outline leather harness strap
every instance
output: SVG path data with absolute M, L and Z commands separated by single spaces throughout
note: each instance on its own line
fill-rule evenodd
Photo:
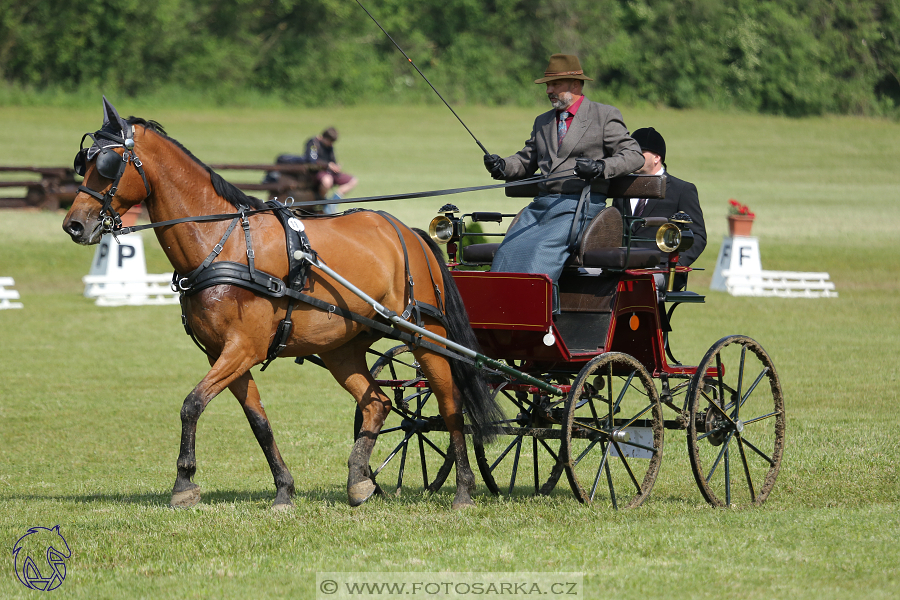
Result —
M 199 267 L 183 278 L 177 272 L 173 274 L 172 288 L 181 292 L 182 320 L 186 332 L 198 347 L 209 356 L 209 352 L 199 342 L 187 322 L 184 299 L 209 287 L 220 285 L 235 285 L 272 298 L 290 297 L 285 317 L 279 324 L 263 365 L 262 371 L 284 350 L 292 329 L 291 314 L 297 300 L 313 307 L 368 327 L 385 337 L 399 340 L 413 347 L 421 347 L 450 358 L 474 364 L 471 359 L 414 335 L 341 307 L 320 300 L 302 292 L 307 282 L 309 263 L 292 258 L 296 249 L 315 254 L 303 229 L 293 234 L 287 223 L 292 216 L 288 209 L 276 201 L 270 201 L 270 208 L 281 220 L 286 232 L 288 254 L 291 264 L 287 283 L 280 278 L 255 268 L 252 241 L 247 215 L 255 212 L 242 207 L 219 242 Z M 414 282 L 410 274 L 408 253 L 401 231 L 390 215 L 379 211 L 377 213 L 391 223 L 398 235 L 404 253 L 405 269 L 410 301 L 403 313 L 404 318 L 415 317 L 417 326 L 423 325 L 422 314 L 433 317 L 446 327 L 446 320 L 442 309 L 414 299 Z M 247 248 L 248 264 L 229 261 L 215 261 L 239 220 L 241 222 Z M 426 259 L 439 304 L 443 304 L 430 264 Z

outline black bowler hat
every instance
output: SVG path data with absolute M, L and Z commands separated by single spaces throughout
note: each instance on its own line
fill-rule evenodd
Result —
M 632 134 L 632 138 L 638 143 L 642 151 L 649 151 L 659 155 L 663 163 L 665 162 L 666 150 L 666 145 L 663 136 L 652 127 L 647 128 L 642 128 L 637 130 Z

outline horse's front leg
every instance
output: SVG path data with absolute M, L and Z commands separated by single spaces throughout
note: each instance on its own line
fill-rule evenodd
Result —
M 192 481 L 196 468 L 195 448 L 197 423 L 201 414 L 212 397 L 202 393 L 202 382 L 185 398 L 181 411 L 182 431 L 179 456 L 177 462 L 177 473 L 170 504 L 174 508 L 187 508 L 196 505 L 200 500 L 200 487 Z
M 324 361 L 334 377 L 355 399 L 363 415 L 363 424 L 352 449 L 348 462 L 348 476 L 347 485 L 348 501 L 351 506 L 359 506 L 380 490 L 374 480 L 369 464 L 373 448 L 391 405 L 390 400 L 376 384 L 370 374 L 365 362 L 365 351 L 369 344 L 364 342 L 352 343 L 322 355 Z
M 277 510 L 293 507 L 291 499 L 295 492 L 294 481 L 281 455 L 275 442 L 273 432 L 261 402 L 259 392 L 251 374 L 247 372 L 228 386 L 241 405 L 253 432 L 266 458 L 272 473 L 276 489 L 276 496 L 272 508 Z
M 475 490 L 475 477 L 469 462 L 465 438 L 462 402 L 458 389 L 453 383 L 450 366 L 445 358 L 439 355 L 420 350 L 415 354 L 437 398 L 439 410 L 450 435 L 450 452 L 455 461 L 457 492 L 452 504 L 452 509 L 457 509 L 475 506 L 472 496 Z
M 177 462 L 177 474 L 171 497 L 170 506 L 177 508 L 185 508 L 195 506 L 200 500 L 200 487 L 192 481 L 196 468 L 195 446 L 197 423 L 208 403 L 233 381 L 248 371 L 254 363 L 252 359 L 246 356 L 229 356 L 224 351 L 213 365 L 212 369 L 185 399 L 181 410 L 182 432 L 179 456 Z

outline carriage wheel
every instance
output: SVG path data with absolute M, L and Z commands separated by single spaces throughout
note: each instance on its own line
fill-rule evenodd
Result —
M 786 417 L 781 386 L 770 357 L 758 343 L 749 337 L 735 335 L 722 338 L 708 350 L 692 380 L 688 399 L 690 408 L 687 441 L 692 469 L 697 483 L 705 499 L 714 506 L 734 506 L 761 505 L 772 491 L 779 469 L 783 453 Z
M 607 353 L 594 358 L 579 373 L 566 400 L 566 428 L 561 450 L 564 467 L 574 494 L 579 501 L 589 503 L 607 496 L 613 508 L 633 508 L 639 506 L 648 496 L 656 480 L 662 461 L 664 434 L 662 410 L 655 385 L 648 372 L 636 359 L 622 353 Z
M 507 417 L 506 421 L 501 424 L 506 434 L 493 443 L 486 446 L 473 439 L 474 451 L 479 470 L 487 488 L 494 494 L 512 495 L 517 485 L 536 495 L 545 495 L 550 493 L 557 483 L 563 471 L 559 456 L 559 440 L 562 436 L 563 403 L 547 397 L 519 391 L 509 392 L 501 386 L 495 391 Z
M 426 491 L 437 491 L 442 487 L 454 464 L 453 457 L 449 450 L 449 436 L 437 406 L 437 401 L 408 346 L 400 345 L 387 351 L 376 360 L 370 371 L 375 380 L 390 380 L 407 382 L 407 386 L 383 390 L 393 396 L 391 410 L 379 435 L 370 460 L 370 467 L 377 482 L 382 489 L 385 484 L 395 485 L 395 494 L 399 495 L 404 485 L 420 483 Z M 357 406 L 354 428 L 354 436 L 358 435 L 362 422 L 362 412 Z M 412 387 L 418 382 L 425 382 L 424 386 Z

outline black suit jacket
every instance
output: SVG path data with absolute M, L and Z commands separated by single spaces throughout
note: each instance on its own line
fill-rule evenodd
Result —
M 696 186 L 689 182 L 677 178 L 666 172 L 666 197 L 662 199 L 649 199 L 642 215 L 644 217 L 663 217 L 668 218 L 680 211 L 688 214 L 693 220 L 691 227 L 694 237 L 693 246 L 680 256 L 678 264 L 684 266 L 692 264 L 706 247 L 707 237 L 703 216 Z M 625 216 L 631 215 L 631 199 L 615 198 L 612 204 Z M 634 233 L 638 237 L 655 238 L 656 230 L 652 228 L 640 228 Z M 633 246 L 640 247 L 656 248 L 656 244 L 652 242 L 635 242 Z

